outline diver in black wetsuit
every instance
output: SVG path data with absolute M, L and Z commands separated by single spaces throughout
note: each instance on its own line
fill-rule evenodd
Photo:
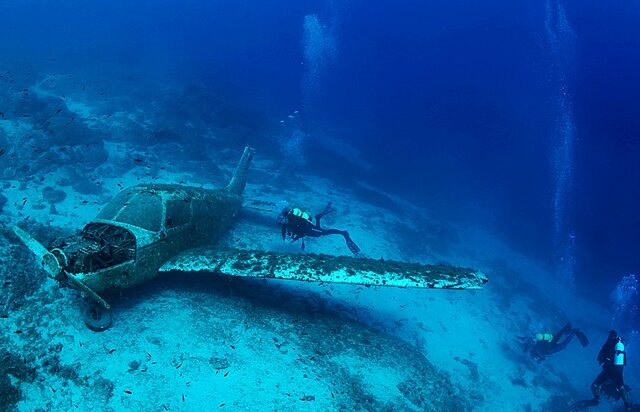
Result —
M 325 229 L 321 228 L 320 223 L 321 218 L 332 211 L 332 204 L 330 201 L 323 211 L 316 216 L 314 224 L 310 213 L 300 208 L 290 208 L 286 207 L 282 210 L 277 219 L 277 223 L 281 226 L 281 232 L 283 241 L 288 236 L 294 241 L 302 238 L 302 251 L 305 248 L 304 237 L 318 237 L 336 234 L 343 236 L 348 247 L 355 256 L 359 253 L 360 249 L 350 237 L 349 232 L 335 229 Z
M 566 348 L 575 335 L 579 340 L 584 348 L 589 344 L 589 340 L 583 332 L 578 329 L 572 328 L 571 324 L 567 323 L 561 330 L 554 334 L 548 333 L 538 333 L 531 337 L 519 337 L 524 343 L 524 351 L 530 353 L 533 358 L 540 362 L 544 360 L 546 356 L 556 353 Z
M 631 406 L 627 396 L 623 375 L 623 370 L 626 365 L 626 355 L 624 342 L 615 330 L 611 330 L 597 357 L 598 362 L 602 365 L 602 370 L 593 382 L 591 386 L 591 390 L 594 396 L 594 401 L 599 403 L 601 388 L 608 380 L 613 382 L 627 410 Z

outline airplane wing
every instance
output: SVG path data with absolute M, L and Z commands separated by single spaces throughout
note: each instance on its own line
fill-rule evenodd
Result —
M 232 276 L 255 278 L 269 278 L 315 282 L 343 283 L 365 285 L 422 288 L 457 289 L 481 289 L 488 280 L 485 274 L 471 269 L 440 264 L 430 265 L 383 260 L 314 254 L 297 254 L 251 250 L 227 249 L 194 249 L 182 253 L 164 264 L 159 270 L 163 272 L 176 271 L 191 272 L 206 271 Z

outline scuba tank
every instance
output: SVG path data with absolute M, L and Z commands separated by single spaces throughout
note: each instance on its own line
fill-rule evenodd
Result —
M 614 347 L 613 361 L 613 365 L 622 365 L 622 366 L 626 365 L 626 356 L 625 347 L 624 343 L 622 339 L 618 337 L 616 343 Z
M 553 334 L 549 333 L 537 333 L 535 336 L 535 340 L 538 342 L 543 341 L 547 342 L 551 342 L 553 339 Z
M 299 208 L 294 208 L 291 212 L 293 215 L 301 218 L 311 223 L 312 223 L 312 218 L 311 213 L 308 212 Z

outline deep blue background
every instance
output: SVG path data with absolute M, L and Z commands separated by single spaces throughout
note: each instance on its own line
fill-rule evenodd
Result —
M 1 64 L 13 60 L 51 65 L 57 71 L 84 69 L 88 72 L 129 72 L 160 82 L 207 84 L 271 118 L 275 122 L 303 106 L 303 16 L 314 13 L 335 32 L 338 55 L 328 66 L 312 111 L 303 113 L 305 131 L 316 138 L 331 135 L 349 142 L 375 167 L 369 171 L 334 162 L 334 170 L 325 169 L 327 152 L 309 153 L 309 171 L 344 176 L 345 172 L 402 194 L 429 208 L 437 218 L 469 223 L 481 222 L 526 252 L 554 264 L 552 203 L 553 183 L 552 151 L 556 136 L 554 104 L 558 92 L 544 39 L 544 1 L 488 1 L 384 2 L 357 0 L 340 2 L 318 1 L 124 1 L 4 1 L 0 6 Z M 620 275 L 640 268 L 639 232 L 640 178 L 640 2 L 575 0 L 563 2 L 576 39 L 572 81 L 567 85 L 573 106 L 577 137 L 569 225 L 576 233 L 579 285 L 604 296 Z

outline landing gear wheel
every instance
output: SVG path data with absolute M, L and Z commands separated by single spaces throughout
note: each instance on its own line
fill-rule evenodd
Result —
M 82 314 L 85 325 L 91 330 L 95 332 L 101 332 L 109 328 L 112 324 L 112 315 L 110 310 L 105 308 L 102 305 L 89 303 L 84 307 Z

